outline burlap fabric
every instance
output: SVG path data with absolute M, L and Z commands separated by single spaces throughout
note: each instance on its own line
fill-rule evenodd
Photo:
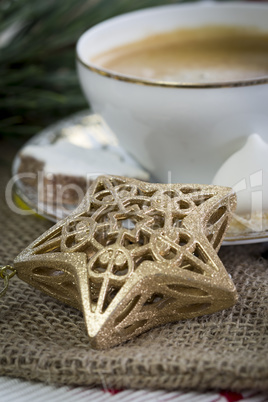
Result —
M 208 316 L 163 326 L 150 331 L 127 343 L 106 351 L 96 351 L 89 348 L 88 341 L 82 315 L 79 311 L 62 304 L 32 288 L 18 279 L 13 277 L 8 293 L 0 302 L 0 374 L 43 381 L 47 383 L 91 385 L 120 388 L 187 389 L 201 390 L 216 389 L 225 389 L 237 391 L 248 389 L 268 390 L 268 333 L 267 329 L 268 269 L 268 244 L 223 247 L 219 253 L 228 271 L 232 276 L 239 294 L 239 301 L 234 308 Z M 10 171 L 10 165 L 1 159 L 1 188 L 0 221 L 1 230 L 0 261 L 2 265 L 10 263 L 19 252 L 50 226 L 49 222 L 34 216 L 23 217 L 12 212 L 7 206 L 4 199 L 5 184 Z

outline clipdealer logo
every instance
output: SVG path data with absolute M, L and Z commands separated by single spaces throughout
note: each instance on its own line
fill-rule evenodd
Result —
M 48 174 L 41 171 L 37 173 L 29 172 L 15 174 L 8 182 L 5 191 L 5 197 L 8 207 L 15 213 L 20 215 L 49 214 L 51 213 L 58 218 L 63 218 L 72 212 L 77 205 L 81 202 L 85 195 L 85 192 L 80 185 L 71 182 L 64 184 L 59 183 L 53 180 L 53 174 Z M 30 206 L 26 209 L 18 205 L 14 196 L 17 194 L 17 189 L 26 194 L 28 190 L 34 195 L 33 200 L 34 210 Z M 97 173 L 88 173 L 83 179 L 84 183 L 83 187 L 88 188 L 91 182 L 104 173 Z M 30 192 L 28 198 L 31 199 L 31 195 Z M 31 185 L 28 183 L 35 183 Z

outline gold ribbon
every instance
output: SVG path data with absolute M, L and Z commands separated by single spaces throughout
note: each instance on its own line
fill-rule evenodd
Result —
M 4 296 L 5 296 L 6 293 L 8 289 L 10 279 L 14 276 L 15 276 L 17 272 L 16 269 L 9 265 L 3 266 L 5 267 L 0 268 L 0 278 L 4 280 L 4 286 L 2 290 L 0 292 L 0 298 Z

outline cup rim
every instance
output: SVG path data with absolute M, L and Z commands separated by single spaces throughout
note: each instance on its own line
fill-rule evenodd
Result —
M 207 7 L 211 6 L 220 8 L 221 6 L 230 8 L 234 7 L 259 8 L 259 9 L 264 8 L 268 10 L 268 6 L 261 3 L 254 4 L 242 2 L 222 3 L 210 2 L 209 0 L 198 4 L 175 4 L 151 7 L 122 14 L 108 19 L 95 25 L 84 32 L 77 41 L 76 50 L 76 58 L 77 62 L 87 69 L 101 76 L 129 83 L 147 86 L 174 88 L 193 88 L 197 89 L 202 88 L 225 88 L 251 86 L 268 84 L 268 76 L 262 76 L 257 78 L 231 81 L 202 83 L 194 82 L 182 82 L 145 79 L 140 77 L 133 76 L 117 72 L 101 67 L 89 62 L 87 63 L 83 61 L 79 54 L 78 50 L 79 44 L 86 34 L 94 28 L 106 23 L 108 21 L 118 18 L 123 18 L 124 16 L 153 9 L 162 8 L 160 7 L 168 8 L 177 7 Z

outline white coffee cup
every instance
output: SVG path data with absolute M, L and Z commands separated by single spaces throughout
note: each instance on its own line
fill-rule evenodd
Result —
M 197 27 L 209 25 L 233 25 L 241 27 L 257 27 L 261 30 L 268 31 L 268 5 L 241 3 L 221 3 L 205 2 L 199 3 L 156 7 L 127 14 L 102 22 L 84 33 L 79 40 L 77 46 L 78 72 L 83 90 L 94 111 L 100 114 L 115 132 L 123 146 L 127 150 L 160 181 L 210 183 L 216 172 L 228 157 L 241 148 L 252 133 L 257 133 L 268 143 L 268 77 L 260 77 L 252 80 L 229 83 L 192 84 L 154 82 L 113 72 L 94 64 L 91 60 L 95 55 L 118 46 L 140 39 L 149 35 L 179 28 Z

